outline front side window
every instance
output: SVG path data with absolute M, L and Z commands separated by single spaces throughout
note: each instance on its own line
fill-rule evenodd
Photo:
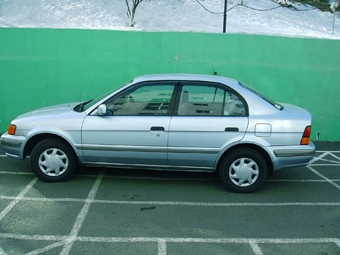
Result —
M 132 91 L 126 92 L 106 102 L 106 106 L 109 111 L 114 115 L 168 115 L 169 108 L 170 102 L 174 89 L 174 85 L 165 85 L 159 84 L 155 85 L 153 84 L 151 85 L 145 85 L 138 88 Z
M 178 115 L 189 116 L 246 116 L 245 105 L 241 98 L 234 92 L 227 89 L 223 89 L 219 86 L 207 85 L 184 85 L 181 92 L 179 106 L 178 111 Z

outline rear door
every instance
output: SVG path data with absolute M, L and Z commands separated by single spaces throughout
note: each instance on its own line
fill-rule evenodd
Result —
M 169 164 L 175 166 L 192 167 L 203 170 L 213 169 L 216 158 L 219 152 L 228 144 L 240 140 L 244 137 L 248 124 L 248 111 L 246 102 L 241 96 L 231 89 L 223 85 L 214 83 L 202 82 L 182 82 L 179 91 L 179 96 L 177 100 L 177 106 L 174 110 L 174 115 L 171 120 L 169 131 L 168 156 Z

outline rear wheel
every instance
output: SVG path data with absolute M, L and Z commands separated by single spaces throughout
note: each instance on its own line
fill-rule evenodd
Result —
M 38 143 L 34 148 L 31 154 L 31 167 L 36 176 L 43 181 L 51 182 L 60 181 L 64 181 L 70 179 L 73 175 L 77 167 L 77 159 L 75 154 L 73 150 L 69 145 L 62 141 L 58 139 L 47 139 Z
M 232 151 L 225 156 L 220 165 L 219 174 L 220 172 L 220 177 L 223 183 L 230 191 L 242 193 L 249 193 L 254 191 L 258 189 L 263 184 L 266 179 L 268 173 L 266 162 L 260 153 L 250 148 L 240 148 Z

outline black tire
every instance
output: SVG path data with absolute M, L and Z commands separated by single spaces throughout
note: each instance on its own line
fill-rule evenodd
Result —
M 229 153 L 223 158 L 219 169 L 220 177 L 223 183 L 227 189 L 233 192 L 242 193 L 249 193 L 253 192 L 259 188 L 263 184 L 267 177 L 268 171 L 267 165 L 265 159 L 257 151 L 250 148 L 243 148 L 235 149 Z
M 57 139 L 47 139 L 40 142 L 34 147 L 32 152 L 30 161 L 32 170 L 37 177 L 43 181 L 50 182 L 65 181 L 71 178 L 74 174 L 77 168 L 77 158 L 72 148 L 66 143 L 61 140 Z

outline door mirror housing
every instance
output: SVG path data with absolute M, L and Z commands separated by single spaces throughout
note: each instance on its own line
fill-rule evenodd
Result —
M 100 116 L 104 116 L 107 115 L 107 108 L 105 104 L 102 104 L 98 107 L 97 112 Z

